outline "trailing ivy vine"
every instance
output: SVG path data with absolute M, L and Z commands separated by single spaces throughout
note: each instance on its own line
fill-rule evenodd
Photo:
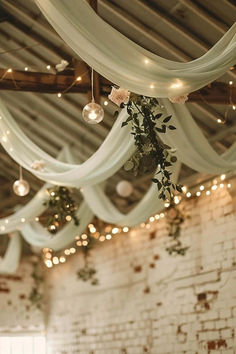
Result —
M 169 229 L 169 233 L 168 235 L 171 239 L 171 241 L 169 245 L 166 249 L 166 250 L 170 255 L 175 254 L 182 255 L 182 256 L 186 254 L 186 251 L 190 248 L 186 246 L 183 246 L 181 240 L 180 241 L 181 233 L 181 226 L 183 223 L 185 219 L 185 215 L 184 214 L 177 206 L 173 204 L 168 208 L 166 216 Z
M 29 295 L 29 299 L 33 306 L 34 306 L 38 309 L 41 309 L 44 296 L 43 297 L 42 286 L 43 281 L 41 265 L 39 257 L 35 255 L 36 256 L 32 256 L 31 262 L 32 266 L 32 271 L 31 276 L 33 279 L 33 285 L 31 291 Z
M 127 162 L 124 166 L 125 169 L 133 171 L 136 175 L 144 173 L 148 173 L 156 170 L 156 176 L 152 180 L 157 186 L 159 193 L 159 198 L 164 201 L 167 200 L 171 201 L 173 196 L 174 191 L 182 192 L 182 186 L 174 183 L 171 179 L 172 172 L 168 169 L 177 161 L 177 157 L 171 153 L 171 147 L 163 143 L 161 139 L 159 138 L 158 133 L 165 134 L 169 130 L 174 130 L 177 128 L 170 123 L 172 116 L 163 117 L 163 113 L 160 111 L 160 107 L 157 99 L 149 97 L 131 94 L 128 103 L 122 103 L 121 108 L 127 107 L 126 108 L 129 115 L 126 121 L 122 123 L 122 127 L 132 123 L 132 129 L 131 133 L 134 137 L 135 145 L 137 149 L 134 155 Z
M 97 272 L 93 265 L 92 264 L 90 251 L 93 246 L 93 242 L 95 242 L 94 238 L 90 237 L 88 239 L 88 245 L 82 248 L 84 260 L 84 266 L 80 268 L 77 272 L 77 278 L 85 282 L 90 281 L 91 285 L 98 285 L 99 283 L 99 281 L 97 277 L 96 279 L 96 274 Z

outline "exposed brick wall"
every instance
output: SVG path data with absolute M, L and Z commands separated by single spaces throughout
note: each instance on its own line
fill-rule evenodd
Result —
M 99 245 L 93 252 L 94 263 L 98 271 L 100 285 L 94 286 L 77 280 L 76 273 L 82 262 L 82 255 L 74 255 L 67 263 L 48 270 L 48 307 L 47 330 L 49 354 L 116 354 L 120 353 L 127 354 L 150 353 L 154 354 L 177 353 L 225 353 L 232 354 L 236 352 L 236 215 L 233 211 L 232 199 L 226 190 L 218 190 L 210 196 L 188 201 L 185 205 L 186 213 L 192 216 L 183 223 L 182 237 L 183 243 L 191 246 L 185 257 L 169 256 L 165 250 L 167 230 L 165 218 L 153 223 L 150 230 L 140 228 L 122 236 L 118 236 L 111 241 Z
M 22 261 L 16 274 L 12 275 L 0 275 L 0 334 L 12 332 L 27 332 L 29 331 L 40 332 L 45 330 L 44 320 L 44 316 L 43 312 L 35 308 L 28 299 L 30 293 L 33 285 L 33 280 L 31 276 L 32 266 L 29 261 Z

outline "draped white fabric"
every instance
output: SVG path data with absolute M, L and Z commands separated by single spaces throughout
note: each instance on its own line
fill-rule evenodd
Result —
M 5 106 L 0 100 L 0 130 L 2 137 L 1 141 L 2 145 L 8 153 L 13 159 L 40 179 L 56 185 L 65 185 L 73 187 L 81 187 L 96 184 L 105 180 L 111 176 L 121 168 L 134 151 L 134 143 L 130 136 L 130 127 L 128 126 L 121 128 L 122 122 L 127 118 L 127 114 L 126 110 L 122 110 L 120 114 L 107 137 L 99 148 L 87 161 L 80 165 L 70 164 L 61 162 L 47 154 L 38 147 L 22 132 Z M 42 171 L 36 171 L 29 166 L 36 160 L 45 160 L 45 169 Z
M 186 105 L 177 104 L 173 104 L 167 99 L 159 99 L 160 103 L 164 105 L 165 109 L 167 115 L 172 115 L 172 122 L 176 127 L 177 129 L 173 131 L 169 131 L 165 134 L 160 134 L 161 139 L 167 144 L 177 149 L 176 155 L 180 158 L 183 163 L 195 170 L 200 172 L 212 174 L 217 174 L 229 171 L 236 171 L 236 141 L 224 154 L 220 155 L 214 150 L 194 120 Z
M 153 97 L 170 97 L 194 91 L 202 87 L 218 78 L 228 70 L 236 61 L 236 24 L 220 39 L 216 45 L 205 54 L 199 58 L 187 63 L 183 63 L 167 60 L 148 51 L 131 41 L 105 22 L 96 14 L 85 0 L 34 0 L 50 23 L 61 37 L 75 52 L 81 58 L 99 73 L 114 83 L 133 92 Z
M 17 269 L 19 264 L 21 253 L 21 249 L 22 245 L 21 241 L 21 237 L 18 232 L 17 232 L 12 233 L 12 234 L 8 244 L 8 246 L 4 256 L 0 261 L 0 273 L 9 274 L 14 273 Z

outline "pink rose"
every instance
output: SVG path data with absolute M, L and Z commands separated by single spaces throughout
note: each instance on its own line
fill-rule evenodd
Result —
M 115 89 L 117 88 L 112 87 L 112 89 L 110 95 L 108 97 L 112 102 L 119 106 L 122 104 L 120 103 L 128 103 L 129 99 L 130 93 L 128 90 L 121 88 Z
M 186 95 L 188 94 L 174 97 L 169 97 L 170 102 L 180 104 L 184 104 L 188 99 L 188 95 Z
M 42 169 L 43 167 L 44 169 L 45 163 L 43 160 L 37 160 L 35 161 L 31 164 L 31 168 L 37 171 Z

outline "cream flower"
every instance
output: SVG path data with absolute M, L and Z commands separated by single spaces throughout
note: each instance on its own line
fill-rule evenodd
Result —
M 43 167 L 44 169 L 45 163 L 43 160 L 36 160 L 31 164 L 31 168 L 37 171 L 42 169 Z
M 119 106 L 122 104 L 120 103 L 128 103 L 129 99 L 130 93 L 128 90 L 121 88 L 115 89 L 117 88 L 112 87 L 112 89 L 110 95 L 108 97 L 112 102 Z
M 170 102 L 180 104 L 184 104 L 188 99 L 188 95 L 186 95 L 188 94 L 174 97 L 169 97 Z
M 56 70 L 59 72 L 64 71 L 62 70 L 66 70 L 64 69 L 69 65 L 68 61 L 64 60 L 61 60 L 61 62 L 59 64 L 55 65 Z

